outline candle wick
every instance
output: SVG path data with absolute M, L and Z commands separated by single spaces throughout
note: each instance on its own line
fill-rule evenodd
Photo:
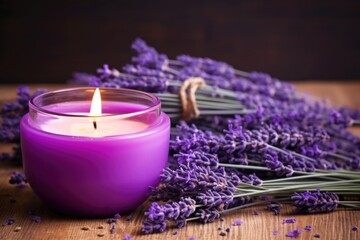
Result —
M 97 128 L 97 123 L 94 119 L 93 124 L 93 126 L 96 131 Z

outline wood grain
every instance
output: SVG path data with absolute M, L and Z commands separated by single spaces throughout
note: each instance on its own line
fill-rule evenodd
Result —
M 319 233 L 322 239 L 360 239 L 360 231 L 356 232 L 350 229 L 355 225 L 360 226 L 360 211 L 340 209 L 333 213 L 326 214 L 298 215 L 293 213 L 293 208 L 289 205 L 284 205 L 280 216 L 274 216 L 271 212 L 264 210 L 264 206 L 250 208 L 239 210 L 227 215 L 222 223 L 220 220 L 210 224 L 190 223 L 184 229 L 180 229 L 177 235 L 173 235 L 174 228 L 170 228 L 165 232 L 160 234 L 146 235 L 141 234 L 140 227 L 143 220 L 142 214 L 147 203 L 137 209 L 132 220 L 126 221 L 125 216 L 116 223 L 116 230 L 115 234 L 110 234 L 110 227 L 104 219 L 83 219 L 64 216 L 53 211 L 43 204 L 30 188 L 21 189 L 9 184 L 8 180 L 13 170 L 21 170 L 21 168 L 12 166 L 7 163 L 0 163 L 0 223 L 9 217 L 14 217 L 16 221 L 13 225 L 0 227 L 0 239 L 123 239 L 126 233 L 134 239 L 154 240 L 163 239 L 188 239 L 192 237 L 205 240 L 212 239 L 286 239 L 286 233 L 299 227 L 303 229 L 306 225 L 312 225 L 313 231 L 304 231 L 298 239 L 313 239 L 314 233 Z M 321 97 L 328 97 L 337 104 L 344 104 L 354 107 L 360 108 L 360 83 L 349 83 L 343 84 L 337 83 L 327 84 L 315 82 L 311 83 L 297 83 L 299 89 Z M 4 86 L 0 87 L 0 102 L 14 98 L 15 92 L 15 86 Z M 221 237 L 217 229 L 219 226 L 224 228 L 231 226 L 231 231 L 227 236 Z M 30 210 L 43 218 L 39 224 L 31 221 Z M 282 224 L 282 218 L 295 217 L 298 222 L 291 224 Z M 240 226 L 232 226 L 234 219 L 241 219 L 245 223 Z M 0 147 L 0 152 L 10 150 L 11 146 L 3 144 Z M 63 87 L 46 85 L 49 90 Z M 253 214 L 255 210 L 261 211 L 259 216 Z M 89 227 L 88 232 L 80 229 L 85 226 Z M 18 233 L 14 231 L 16 227 L 22 227 Z M 272 235 L 274 230 L 278 230 L 277 236 Z M 16 203 L 11 203 L 10 199 L 15 199 Z M 31 88 L 38 88 L 36 84 Z M 101 225 L 105 229 L 98 229 Z M 101 237 L 97 234 L 105 235 Z

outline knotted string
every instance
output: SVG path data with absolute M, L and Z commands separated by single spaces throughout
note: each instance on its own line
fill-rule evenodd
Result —
M 200 88 L 206 85 L 205 81 L 203 78 L 197 77 L 192 77 L 184 81 L 180 89 L 179 94 L 181 102 L 182 108 L 182 117 L 184 120 L 188 120 L 199 117 L 200 113 L 196 102 L 196 98 L 195 94 L 198 88 Z

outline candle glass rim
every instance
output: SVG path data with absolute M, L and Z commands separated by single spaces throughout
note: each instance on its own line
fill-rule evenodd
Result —
M 124 88 L 119 88 L 101 87 L 99 89 L 101 93 L 102 90 L 121 91 L 129 92 L 131 93 L 144 95 L 150 99 L 152 104 L 151 106 L 148 106 L 144 109 L 129 113 L 107 114 L 106 115 L 96 116 L 96 119 L 103 119 L 115 117 L 123 119 L 132 117 L 148 113 L 157 109 L 159 114 L 161 113 L 161 102 L 159 98 L 153 94 L 137 90 Z M 63 92 L 67 92 L 79 90 L 91 90 L 95 91 L 97 87 L 73 87 L 75 88 L 70 88 L 54 90 L 40 94 L 31 98 L 29 102 L 29 108 L 35 111 L 41 112 L 41 113 L 49 115 L 62 117 L 92 119 L 94 118 L 94 116 L 86 115 L 81 115 L 65 113 L 57 112 L 46 109 L 36 104 L 36 100 L 37 100 L 51 94 L 55 94 Z

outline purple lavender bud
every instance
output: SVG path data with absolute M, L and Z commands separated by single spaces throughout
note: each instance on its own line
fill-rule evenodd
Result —
M 227 205 L 231 203 L 233 199 L 233 193 L 229 191 L 217 192 L 209 191 L 204 192 L 198 193 L 197 198 L 198 201 L 202 204 L 208 207 L 218 207 L 222 208 Z
M 257 186 L 257 185 L 261 185 L 262 184 L 262 180 L 258 177 L 257 177 L 255 173 L 251 174 L 247 175 L 249 176 L 244 175 L 241 177 L 241 181 L 244 183 Z
M 178 202 L 180 209 L 180 218 L 188 218 L 191 214 L 195 212 L 195 204 L 196 204 L 195 200 L 194 200 L 190 198 L 181 198 L 179 202 Z
M 208 166 L 212 168 L 213 169 L 217 169 L 219 160 L 218 161 L 217 155 L 207 153 L 200 151 L 193 151 L 195 152 L 185 153 L 180 152 L 179 154 L 174 154 L 174 159 L 176 159 L 179 164 L 195 164 L 198 166 Z
M 339 198 L 338 197 L 335 193 L 327 192 L 321 192 L 320 190 L 313 192 L 308 191 L 304 192 L 295 192 L 291 198 L 298 211 L 302 213 L 328 212 L 335 211 L 338 206 L 339 202 Z
M 127 234 L 125 234 L 124 240 L 131 240 L 131 236 Z
M 253 200 L 254 199 L 248 196 L 243 196 L 245 197 L 237 197 L 232 200 L 229 204 L 224 207 L 224 209 L 228 209 L 233 208 L 235 207 L 244 205 L 252 202 Z
M 285 218 L 284 220 L 283 218 L 282 224 L 289 223 L 295 223 L 296 221 L 296 219 L 294 218 Z
M 297 238 L 302 232 L 302 231 L 299 227 L 298 229 L 291 231 L 286 234 L 287 237 L 293 238 Z
M 177 227 L 180 228 L 181 228 L 185 227 L 187 223 L 186 219 L 177 219 L 175 222 Z
M 305 227 L 305 230 L 310 231 L 312 230 L 312 226 L 308 225 Z
M 147 220 L 146 219 L 143 223 L 142 230 L 145 234 L 148 234 L 157 232 L 161 232 L 165 231 L 166 227 L 166 222 L 155 222 Z
M 204 209 L 200 209 L 199 211 L 197 211 L 195 215 L 200 218 L 200 221 L 204 222 L 202 223 L 207 223 L 212 222 L 217 219 L 221 217 L 219 210 L 218 210 L 215 208 L 208 208 Z
M 320 234 L 314 234 L 314 238 L 320 238 Z
M 121 215 L 119 213 L 115 214 L 112 218 L 109 218 L 105 221 L 109 224 L 115 223 L 119 218 L 120 220 L 121 216 Z
M 165 214 L 161 205 L 160 206 L 157 202 L 153 202 L 149 208 L 144 214 L 146 217 L 152 221 L 165 221 Z
M 275 213 L 273 214 L 275 215 L 279 215 L 280 213 L 281 208 L 281 204 L 278 202 L 274 201 L 270 201 L 270 203 L 268 203 L 267 208 L 269 210 Z
M 138 65 L 156 69 L 164 69 L 167 67 L 168 59 L 166 55 L 162 54 L 158 54 L 158 52 L 153 48 L 148 46 L 143 40 L 138 38 L 133 42 L 132 47 L 138 54 L 138 56 L 132 58 L 133 62 L 138 64 Z
M 11 225 L 14 223 L 15 223 L 15 219 L 12 217 L 11 217 L 7 219 L 2 223 L 2 226 Z
M 116 230 L 115 224 L 111 224 L 111 226 L 110 233 L 113 234 L 117 231 Z
M 352 231 L 358 231 L 358 227 L 357 226 L 353 226 L 352 229 Z
M 234 68 L 224 62 L 217 61 L 207 58 L 198 58 L 192 57 L 188 55 L 180 55 L 175 58 L 177 60 L 183 63 L 186 67 L 182 68 L 184 69 L 191 68 L 195 68 L 200 70 L 210 76 L 223 76 L 224 81 L 230 81 L 225 79 L 230 79 L 234 77 Z
M 14 171 L 13 170 L 12 175 L 9 180 L 9 183 L 12 184 L 20 184 L 24 182 L 25 184 L 27 181 L 26 177 L 24 173 L 16 172 L 18 171 Z
M 102 68 L 98 68 L 97 71 L 97 72 L 100 76 L 100 78 L 114 77 L 118 77 L 120 76 L 120 72 L 116 69 L 110 69 L 108 65 L 106 64 L 104 64 Z
M 171 74 L 165 73 L 162 71 L 158 69 L 152 69 L 148 68 L 138 65 L 137 66 L 128 64 L 122 68 L 125 73 L 135 76 L 142 76 L 157 77 L 169 79 L 174 79 L 174 76 Z
M 267 152 L 264 156 L 264 160 L 267 167 L 272 170 L 276 172 L 278 176 L 284 176 L 284 175 L 288 177 L 292 175 L 293 173 L 293 169 L 291 165 L 284 166 L 284 164 L 278 160 L 278 154 L 271 151 L 267 151 Z
M 89 85 L 93 80 L 97 78 L 97 77 L 91 74 L 79 72 L 74 72 L 72 75 L 72 80 L 71 78 L 68 82 L 72 84 Z
M 236 219 L 235 218 L 233 225 L 234 226 L 239 226 L 243 224 L 243 221 Z

